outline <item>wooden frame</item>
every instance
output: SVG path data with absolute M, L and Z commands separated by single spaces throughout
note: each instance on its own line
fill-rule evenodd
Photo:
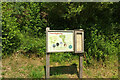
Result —
M 49 53 L 62 52 L 74 52 L 74 30 L 46 30 L 46 52 Z M 73 51 L 50 51 L 52 52 L 48 51 L 48 32 L 72 32 L 73 34 Z
M 74 38 L 75 44 L 74 42 L 75 46 L 74 44 L 75 49 L 74 52 L 77 53 L 84 53 L 84 30 L 80 29 L 78 30 L 74 30 L 74 36 L 75 34 Z M 82 40 L 81 38 L 82 42 L 80 43 L 82 43 L 81 48 L 82 48 L 81 52 L 80 50 L 77 50 L 77 43 L 78 45 L 77 39 L 77 35 L 80 34 L 81 34 L 82 38 L 81 36 Z

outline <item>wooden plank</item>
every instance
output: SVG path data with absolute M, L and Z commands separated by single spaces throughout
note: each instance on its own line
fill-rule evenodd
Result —
M 48 39 L 48 32 L 50 29 L 48 26 L 46 29 L 46 78 L 49 78 L 50 76 L 50 55 L 51 54 L 47 53 L 48 49 L 48 43 L 47 45 Z
M 49 78 L 50 76 L 50 54 L 48 53 L 46 53 L 46 78 Z
M 74 32 L 74 30 L 49 30 L 49 32 Z
M 46 29 L 46 52 L 48 52 L 48 32 L 50 29 L 48 26 Z
M 83 55 L 81 54 L 79 54 L 79 78 L 82 78 L 83 68 Z
M 74 48 L 73 46 L 73 51 L 47 51 L 47 53 L 55 53 L 66 52 L 74 52 Z
M 82 31 L 82 44 L 81 42 L 82 46 L 82 52 L 84 52 L 84 31 Z

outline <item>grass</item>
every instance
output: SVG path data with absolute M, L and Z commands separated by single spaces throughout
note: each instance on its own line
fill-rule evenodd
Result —
M 45 77 L 44 66 L 38 66 L 37 68 L 33 68 L 30 73 L 29 76 L 29 77 L 34 78 L 42 78 L 44 75 Z
M 30 58 L 27 57 L 22 54 L 14 54 L 16 55 L 12 55 L 7 57 L 3 59 L 2 60 L 2 66 L 3 64 L 2 71 L 2 76 L 5 78 L 45 78 L 45 59 L 46 61 L 45 57 L 39 58 L 34 56 L 34 55 Z M 89 66 L 85 66 L 87 65 L 83 64 L 83 78 L 118 78 L 118 60 L 116 56 L 115 59 L 111 60 L 111 61 L 109 60 L 103 63 L 104 62 L 100 61 L 98 62 L 93 60 L 92 64 Z M 52 78 L 78 78 L 79 65 L 78 67 L 79 62 L 77 58 L 72 60 L 67 61 L 66 59 L 66 61 L 62 60 L 61 62 L 57 62 L 57 60 L 53 62 L 50 63 L 51 74 L 53 74 L 49 77 Z

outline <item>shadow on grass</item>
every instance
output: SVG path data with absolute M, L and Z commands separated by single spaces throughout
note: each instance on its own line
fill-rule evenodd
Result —
M 50 76 L 54 75 L 67 74 L 72 74 L 70 75 L 74 74 L 78 74 L 77 75 L 79 78 L 79 74 L 77 70 L 77 64 L 73 64 L 69 66 L 60 66 L 54 67 L 50 67 Z M 46 75 L 46 66 L 44 66 L 45 73 Z

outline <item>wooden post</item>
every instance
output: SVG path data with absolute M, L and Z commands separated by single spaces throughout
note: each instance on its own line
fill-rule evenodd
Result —
M 50 76 L 50 54 L 48 53 L 46 53 L 46 78 L 49 78 Z
M 50 76 L 50 53 L 47 53 L 48 47 L 47 43 L 48 41 L 47 42 L 48 38 L 47 40 L 48 36 L 48 30 L 50 30 L 50 28 L 48 26 L 46 29 L 46 37 L 47 35 L 46 40 L 46 78 L 49 78 Z
M 79 54 L 79 78 L 82 78 L 83 68 L 83 55 L 81 54 Z
M 83 68 L 83 60 L 84 46 L 84 30 L 82 29 L 78 29 L 80 30 L 75 30 L 74 34 L 75 36 L 75 53 L 78 53 L 79 55 L 79 78 L 82 78 Z

